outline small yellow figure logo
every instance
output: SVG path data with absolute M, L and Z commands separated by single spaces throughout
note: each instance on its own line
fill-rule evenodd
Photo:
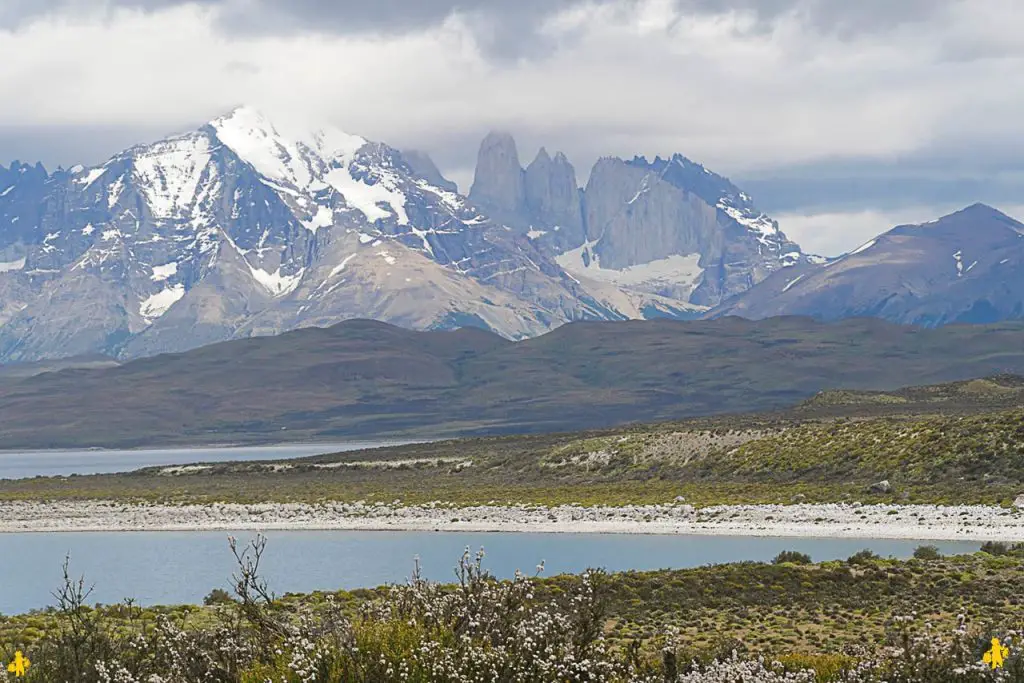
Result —
M 991 642 L 991 649 L 984 654 L 983 658 L 983 662 L 990 665 L 992 669 L 1003 668 L 1005 658 L 1009 656 L 1009 651 L 1007 647 L 1002 645 L 998 638 L 993 638 Z
M 7 666 L 8 672 L 13 673 L 15 677 L 22 677 L 26 675 L 26 671 L 30 666 L 30 660 L 24 656 L 21 651 L 17 651 L 14 660 Z

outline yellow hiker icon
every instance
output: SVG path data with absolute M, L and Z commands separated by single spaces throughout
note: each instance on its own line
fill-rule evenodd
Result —
M 1002 645 L 999 639 L 994 637 L 991 642 L 991 649 L 984 654 L 983 658 L 983 662 L 991 665 L 991 668 L 994 669 L 1003 667 L 1005 658 L 1009 656 L 1009 651 L 1007 647 Z
M 18 677 L 24 676 L 30 665 L 30 660 L 24 656 L 21 651 L 17 651 L 14 659 L 7 667 L 8 671 Z

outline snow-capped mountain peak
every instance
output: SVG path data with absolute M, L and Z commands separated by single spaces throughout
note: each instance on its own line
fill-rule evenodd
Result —
M 303 225 L 312 232 L 335 223 L 336 195 L 347 208 L 359 211 L 371 222 L 392 217 L 402 226 L 410 223 L 405 208 L 406 199 L 391 163 L 375 163 L 369 159 L 360 159 L 359 153 L 369 144 L 367 140 L 330 126 L 313 129 L 277 125 L 256 108 L 240 107 L 210 123 L 217 139 L 260 174 L 299 215 Z
M 366 139 L 330 127 L 308 130 L 292 126 L 278 126 L 259 110 L 249 106 L 241 106 L 209 123 L 220 141 L 267 179 L 286 183 L 294 188 L 307 189 L 332 164 L 345 165 L 367 143 Z

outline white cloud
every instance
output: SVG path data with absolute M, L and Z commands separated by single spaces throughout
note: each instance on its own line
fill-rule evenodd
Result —
M 598 155 L 669 154 L 679 151 L 727 175 L 754 173 L 794 164 L 863 157 L 885 163 L 939 149 L 968 154 L 979 146 L 1024 150 L 1024 90 L 1016 87 L 1024 70 L 1024 4 L 1016 0 L 950 0 L 917 20 L 873 25 L 873 30 L 841 31 L 808 18 L 809 0 L 793 0 L 793 7 L 765 18 L 751 9 L 687 12 L 672 0 L 573 4 L 543 21 L 538 32 L 548 48 L 505 60 L 489 54 L 475 16 L 452 14 L 446 21 L 403 30 L 340 34 L 289 29 L 280 33 L 231 31 L 225 14 L 212 3 L 182 4 L 149 11 L 105 8 L 36 16 L 0 33 L 0 128 L 47 126 L 68 130 L 116 126 L 175 131 L 195 126 L 240 103 L 252 103 L 272 113 L 330 123 L 369 138 L 428 150 L 464 183 L 476 142 L 488 128 L 501 127 L 518 134 L 524 159 L 541 144 L 567 151 L 583 175 Z
M 185 5 L 158 12 L 119 10 L 111 14 L 42 17 L 16 31 L 0 34 L 0 57 L 8 67 L 0 73 L 0 89 L 6 104 L 0 112 L 0 124 L 123 124 L 160 122 L 172 127 L 208 119 L 241 102 L 251 102 L 277 112 L 321 118 L 371 121 L 374 114 L 405 104 L 403 116 L 409 116 L 408 104 L 432 86 L 445 91 L 446 84 L 471 72 L 478 58 L 466 45 L 460 27 L 383 39 L 368 37 L 339 38 L 325 35 L 253 36 L 226 34 L 216 28 L 216 11 L 196 5 Z

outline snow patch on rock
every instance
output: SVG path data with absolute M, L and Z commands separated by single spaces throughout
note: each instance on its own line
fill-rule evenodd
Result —
M 150 279 L 155 282 L 164 281 L 173 276 L 177 273 L 178 263 L 176 262 L 171 262 L 166 264 L 152 267 L 152 274 Z
M 800 281 L 804 278 L 804 275 L 802 274 L 790 281 L 786 284 L 782 291 L 784 293 L 788 291 Z
M 601 268 L 599 255 L 592 251 L 597 242 L 588 242 L 578 248 L 567 251 L 556 257 L 555 262 L 572 275 L 584 277 L 621 286 L 633 286 L 656 287 L 660 285 L 681 285 L 693 287 L 698 283 L 703 271 L 699 264 L 700 254 L 674 255 L 621 269 Z
M 328 279 L 332 278 L 343 272 L 348 263 L 357 255 L 355 254 L 350 254 L 343 259 L 341 263 L 333 268 L 328 275 Z
M 104 174 L 106 170 L 106 166 L 92 169 L 81 178 L 77 179 L 76 182 L 86 188 L 90 186 Z
M 10 272 L 23 270 L 26 264 L 26 258 L 24 257 L 17 260 L 4 262 L 0 262 L 0 273 Z
M 165 314 L 171 307 L 185 295 L 185 287 L 181 284 L 175 284 L 164 289 L 150 296 L 141 302 L 139 311 L 141 316 L 149 322 L 151 322 Z
M 264 270 L 248 265 L 253 278 L 258 283 L 274 297 L 282 297 L 294 291 L 298 286 L 304 274 L 304 269 L 300 269 L 298 272 L 291 276 L 283 275 L 279 267 L 274 273 L 270 273 Z
M 406 210 L 406 196 L 398 189 L 396 184 L 385 179 L 373 184 L 368 184 L 364 181 L 355 179 L 347 168 L 334 168 L 325 177 L 326 182 L 340 192 L 349 206 L 362 212 L 370 222 L 389 218 L 393 211 L 399 225 L 409 225 L 409 219 Z M 387 205 L 391 211 L 381 207 L 381 204 Z
M 752 232 L 764 245 L 780 238 L 780 232 L 777 223 L 764 213 L 756 213 L 749 210 L 739 209 L 731 205 L 730 198 L 726 197 L 718 202 L 717 207 L 732 219 Z
M 316 212 L 310 220 L 306 221 L 302 221 L 303 226 L 311 232 L 316 233 L 318 229 L 332 226 L 334 222 L 333 212 L 329 207 L 319 206 Z
M 868 250 L 873 247 L 877 243 L 877 239 L 872 239 L 852 251 L 849 255 L 854 255 L 862 253 Z

